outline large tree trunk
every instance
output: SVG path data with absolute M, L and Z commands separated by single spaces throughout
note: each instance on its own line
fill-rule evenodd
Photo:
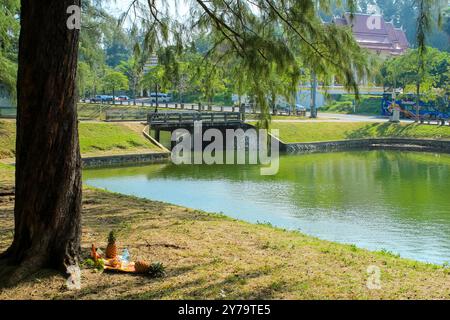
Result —
M 10 283 L 16 282 L 31 273 L 43 267 L 48 267 L 66 270 L 68 266 L 77 264 L 80 248 L 81 220 L 81 163 L 78 138 L 77 117 L 75 105 L 75 85 L 78 49 L 79 30 L 69 30 L 66 24 L 69 15 L 65 12 L 70 5 L 80 5 L 80 0 L 49 0 L 44 3 L 36 0 L 21 0 L 21 31 L 19 43 L 19 62 L 17 88 L 18 98 L 16 155 L 16 179 L 14 215 L 15 221 L 15 230 L 12 246 L 1 255 L 7 262 L 17 265 L 8 276 Z

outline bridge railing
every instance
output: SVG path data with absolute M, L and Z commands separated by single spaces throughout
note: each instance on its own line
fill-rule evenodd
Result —
M 149 111 L 141 110 L 107 110 L 105 113 L 105 120 L 108 121 L 132 120 L 145 120 L 147 116 L 148 112 Z
M 152 113 L 148 114 L 147 120 L 150 125 L 190 125 L 194 123 L 194 121 L 201 121 L 205 124 L 225 124 L 240 123 L 242 122 L 241 113 L 237 112 L 182 112 L 178 113 L 172 112 L 167 112 L 163 113 Z

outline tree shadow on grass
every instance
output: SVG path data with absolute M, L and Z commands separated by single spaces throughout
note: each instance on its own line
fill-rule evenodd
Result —
M 352 131 L 345 133 L 346 139 L 357 139 L 379 137 L 397 137 L 408 136 L 407 132 L 415 128 L 415 124 L 404 125 L 393 123 L 372 123 Z
M 224 278 L 216 279 L 212 279 L 204 277 L 193 279 L 197 274 L 193 273 L 189 280 L 162 288 L 156 288 L 152 290 L 123 295 L 119 298 L 123 299 L 163 299 L 177 297 L 188 299 L 274 299 L 278 293 L 289 289 L 288 285 L 285 281 L 275 278 L 268 282 L 260 285 L 253 286 L 244 291 L 244 286 L 261 277 L 271 275 L 270 271 L 254 269 L 256 270 L 249 270 L 238 273 L 232 273 Z M 162 281 L 172 281 L 168 277 Z M 194 268 L 188 271 L 194 271 Z
M 18 267 L 17 265 L 10 264 L 6 261 L 0 260 L 0 291 L 15 288 L 20 285 L 21 290 L 25 292 L 29 290 L 28 288 L 40 283 L 41 282 L 45 282 L 59 276 L 59 277 L 63 277 L 63 273 L 59 271 L 51 269 L 41 269 L 31 274 L 26 276 L 25 278 L 21 279 L 19 283 L 8 283 L 8 279 L 9 275 L 13 273 Z
M 192 265 L 176 268 L 170 269 L 165 277 L 153 278 L 140 274 L 118 274 L 110 273 L 98 274 L 102 279 L 97 279 L 93 283 L 92 281 L 87 285 L 82 285 L 82 289 L 78 291 L 69 292 L 59 298 L 84 299 L 94 295 L 96 298 L 107 299 L 159 299 L 164 297 L 164 293 L 168 294 L 180 289 L 177 285 L 171 286 L 163 291 L 156 289 L 141 293 L 130 294 L 129 291 L 135 289 L 139 289 L 140 287 L 152 285 L 170 280 L 187 273 L 191 272 L 198 266 Z M 196 285 L 198 280 L 191 281 L 190 285 Z M 89 272 L 89 270 L 85 270 L 84 272 Z M 102 280 L 106 283 L 101 283 Z

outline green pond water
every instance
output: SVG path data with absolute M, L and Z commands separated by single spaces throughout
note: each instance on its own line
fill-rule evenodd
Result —
M 299 231 L 324 239 L 344 243 L 349 243 L 372 250 L 387 250 L 408 258 L 440 264 L 450 261 L 450 155 L 388 151 L 365 151 L 281 156 L 280 169 L 276 176 L 261 176 L 259 167 L 254 165 L 189 165 L 159 164 L 140 166 L 84 170 L 83 176 L 85 184 L 117 192 L 167 202 L 212 212 L 220 212 L 232 217 L 252 222 L 268 222 L 276 226 Z

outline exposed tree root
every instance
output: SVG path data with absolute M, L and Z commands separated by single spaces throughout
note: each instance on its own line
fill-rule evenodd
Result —
M 13 287 L 44 268 L 48 266 L 48 260 L 46 256 L 40 256 L 36 255 L 25 259 L 25 260 L 18 264 L 16 262 L 11 256 L 10 251 L 5 251 L 0 259 L 0 289 Z M 81 275 L 78 263 L 73 265 L 65 265 L 61 267 L 65 270 L 59 270 L 64 272 L 67 279 L 66 285 L 68 290 L 78 290 L 81 286 L 80 279 Z
M 43 268 L 44 264 L 44 259 L 38 258 L 33 257 L 25 260 L 21 263 L 17 265 L 13 263 L 11 259 L 5 258 L 0 260 L 0 288 L 4 288 L 11 287 L 15 286 L 26 278 L 34 274 L 38 271 Z

